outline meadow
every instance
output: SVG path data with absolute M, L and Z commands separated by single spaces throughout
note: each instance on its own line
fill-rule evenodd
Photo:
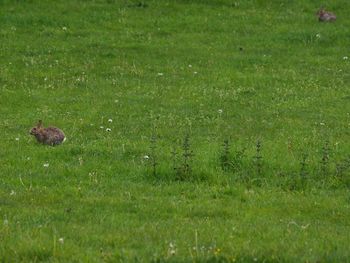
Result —
M 335 23 L 319 23 L 315 14 L 322 4 L 318 1 L 208 0 L 57 0 L 0 0 L 0 262 L 350 262 L 350 88 L 350 52 L 349 48 L 350 34 L 349 2 L 344 0 L 333 1 L 324 7 L 338 14 Z M 57 148 L 39 144 L 28 132 L 41 118 L 45 126 L 52 125 L 62 128 L 68 140 Z

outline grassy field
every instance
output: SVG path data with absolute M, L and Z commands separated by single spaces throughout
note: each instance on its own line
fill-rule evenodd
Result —
M 162 1 L 100 0 L 90 1 L 0 0 L 0 228 L 0 262 L 103 262 L 350 262 L 350 73 L 350 33 L 349 2 L 344 0 L 331 1 L 326 7 L 338 15 L 335 23 L 319 23 L 315 14 L 320 6 L 320 1 L 294 1 L 166 0 Z M 54 125 L 66 132 L 67 140 L 63 145 L 52 147 L 38 144 L 28 131 L 42 118 L 44 125 Z

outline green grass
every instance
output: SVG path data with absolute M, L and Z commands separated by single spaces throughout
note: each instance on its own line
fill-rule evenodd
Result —
M 349 61 L 350 20 L 348 16 L 349 3 L 344 0 L 334 1 L 325 7 L 338 14 L 336 23 L 319 23 L 315 14 L 320 5 L 318 1 L 260 1 L 200 0 L 129 1 L 125 0 L 89 1 L 0 1 L 0 168 L 0 262 L 70 261 L 91 262 L 101 261 L 244 262 L 343 262 L 349 261 L 350 203 L 350 118 Z M 67 141 L 59 147 L 40 146 L 29 134 L 30 128 L 41 118 L 45 124 L 58 126 L 67 134 Z M 184 139 L 188 135 L 189 169 L 183 164 Z M 224 139 L 230 144 L 226 159 L 222 159 Z M 256 158 L 257 141 L 261 142 L 260 158 Z M 155 175 L 151 163 L 156 162 Z M 229 160 L 224 166 L 220 160 Z

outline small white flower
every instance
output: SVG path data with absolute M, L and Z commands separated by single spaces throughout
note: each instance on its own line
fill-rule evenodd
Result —
M 112 119 L 108 119 L 108 122 L 111 123 L 114 121 Z
M 113 102 L 118 103 L 120 101 L 117 99 Z
M 171 242 L 170 241 L 168 251 L 171 256 L 172 254 L 172 256 L 176 254 L 176 245 Z
M 46 168 L 49 167 L 49 163 L 45 163 L 42 165 Z
M 10 195 L 12 196 L 16 194 L 17 193 L 13 190 L 11 190 Z
M 323 126 L 326 124 L 322 122 L 319 124 Z
M 163 76 L 163 73 L 157 73 L 158 76 Z
M 64 238 L 62 237 L 58 239 L 58 242 L 62 244 L 64 243 Z
M 68 28 L 64 26 L 63 28 L 62 26 L 62 30 L 66 31 L 67 29 Z
M 100 129 L 104 129 L 104 126 L 100 126 Z
M 107 133 L 108 132 L 111 132 L 111 129 L 110 128 L 106 128 Z
M 321 38 L 321 34 L 319 33 L 317 33 L 316 36 L 316 38 Z
M 190 68 L 193 66 L 191 64 L 187 66 Z
M 343 60 L 348 60 L 348 58 L 349 57 L 345 56 L 344 55 Z
M 220 108 L 218 111 L 219 114 L 222 114 L 223 112 L 222 108 L 221 110 Z
M 17 137 L 14 139 L 17 141 L 19 141 L 19 138 Z
M 194 74 L 198 74 L 199 73 L 195 71 Z
M 149 158 L 148 154 L 147 156 L 146 154 L 143 158 L 146 160 L 150 159 Z

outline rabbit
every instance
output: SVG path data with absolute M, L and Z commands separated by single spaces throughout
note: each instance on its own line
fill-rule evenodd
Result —
M 30 134 L 35 136 L 38 142 L 44 144 L 53 146 L 58 145 L 65 141 L 66 139 L 65 135 L 62 130 L 58 129 L 60 128 L 52 127 L 45 128 L 42 126 L 42 122 L 43 121 L 39 120 L 37 126 L 33 127 L 30 131 Z
M 336 20 L 336 15 L 332 13 L 327 11 L 323 8 L 321 8 L 316 14 L 318 17 L 320 22 L 331 22 Z

